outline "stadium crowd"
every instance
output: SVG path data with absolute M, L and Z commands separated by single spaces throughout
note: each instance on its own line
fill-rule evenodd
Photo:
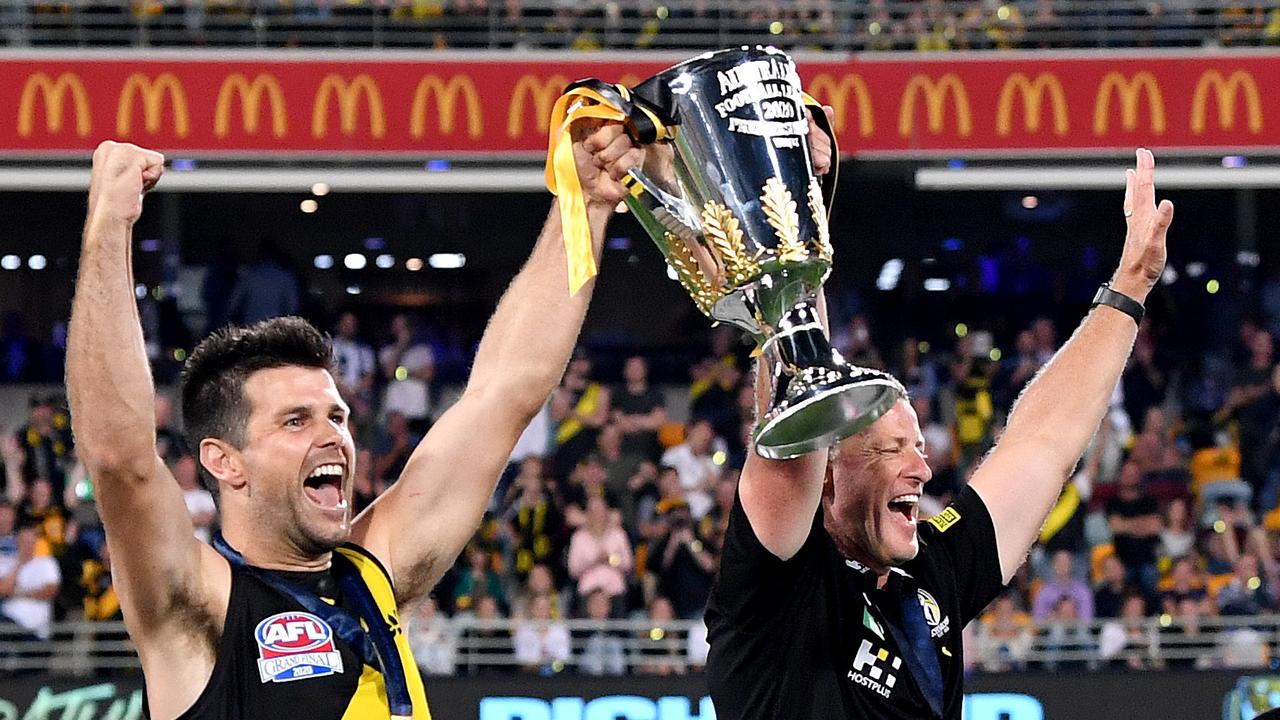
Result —
M 699 619 L 717 567 L 717 557 L 753 423 L 749 351 L 729 328 L 716 328 L 703 358 L 688 368 L 687 384 L 659 388 L 650 382 L 647 356 L 629 356 L 616 377 L 596 371 L 591 351 L 576 352 L 559 387 L 519 442 L 479 531 L 463 556 L 409 623 L 422 663 L 432 672 L 453 673 L 459 640 L 510 655 L 530 672 L 558 673 L 571 660 L 582 672 L 623 673 L 623 645 L 646 656 L 642 672 L 679 672 L 702 656 L 675 639 L 644 631 L 624 644 L 613 630 L 573 636 L 564 619 Z M 1222 617 L 1267 615 L 1280 610 L 1280 372 L 1275 346 L 1276 318 L 1243 322 L 1234 346 L 1202 357 L 1169 351 L 1158 330 L 1144 326 L 1108 417 L 1041 534 L 1041 541 L 1009 589 L 969 631 L 971 664 L 986 672 L 1026 667 L 1034 632 L 1091 653 L 1092 662 L 1137 669 L 1184 663 L 1266 662 L 1265 643 L 1196 658 L 1160 660 L 1154 649 L 1163 641 L 1184 647 L 1219 641 L 1200 627 Z M 49 638 L 51 620 L 117 620 L 121 615 L 90 481 L 78 461 L 62 397 L 32 397 L 25 422 L 0 442 L 4 487 L 0 507 L 0 624 L 34 640 Z M 990 334 L 976 329 L 942 349 L 909 337 L 893 348 L 878 347 L 868 317 L 858 314 L 834 326 L 833 341 L 852 362 L 891 370 L 907 385 L 925 435 L 932 474 L 921 514 L 936 512 L 955 494 L 992 442 L 1013 399 L 1060 343 L 1059 328 L 1043 317 L 1018 332 L 1007 355 L 994 354 Z M 358 512 L 395 480 L 414 446 L 446 405 L 436 372 L 438 348 L 411 318 L 399 314 L 388 323 L 385 345 L 373 347 L 349 311 L 332 325 L 336 381 L 351 404 L 360 446 L 353 502 Z M 157 452 L 173 469 L 202 540 L 219 524 L 216 506 L 177 430 L 172 401 L 163 393 L 156 402 Z M 445 618 L 519 619 L 515 632 L 478 625 L 463 640 Z
M 1253 0 L 1141 0 L 1100 3 L 1089 0 L 761 0 L 729 3 L 706 0 L 590 0 L 582 3 L 557 0 L 203 0 L 36 0 L 10 3 L 0 20 L 9 44 L 129 45 L 134 44 L 381 46 L 453 48 L 569 48 L 581 50 L 714 47 L 753 38 L 788 48 L 846 51 L 1061 48 L 1098 47 L 1243 46 L 1280 43 L 1280 8 Z

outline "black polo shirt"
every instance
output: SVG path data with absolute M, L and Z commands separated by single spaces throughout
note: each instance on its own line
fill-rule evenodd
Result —
M 944 682 L 943 718 L 959 720 L 963 702 L 962 629 L 1001 591 L 1002 583 L 994 530 L 989 513 L 976 492 L 966 487 L 952 506 L 918 528 L 920 551 L 915 559 L 892 571 L 885 589 L 877 589 L 874 575 L 842 557 L 824 528 L 820 511 L 802 549 L 785 563 L 763 547 L 755 535 L 738 499 L 730 518 L 718 576 L 709 601 L 706 618 L 711 648 L 707 666 L 709 688 L 720 720 L 774 719 L 833 720 L 840 718 L 927 718 L 933 715 L 886 623 L 898 602 L 893 592 L 916 592 L 931 632 Z

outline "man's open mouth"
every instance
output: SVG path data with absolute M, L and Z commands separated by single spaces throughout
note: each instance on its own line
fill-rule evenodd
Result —
M 343 482 L 345 475 L 344 467 L 339 464 L 325 464 L 316 467 L 304 481 L 304 493 L 309 500 L 322 507 L 330 509 L 346 509 L 346 500 L 343 496 Z
M 918 493 L 909 493 L 896 496 L 888 502 L 888 506 L 890 511 L 902 517 L 905 522 L 915 524 L 917 517 L 917 513 L 920 496 Z

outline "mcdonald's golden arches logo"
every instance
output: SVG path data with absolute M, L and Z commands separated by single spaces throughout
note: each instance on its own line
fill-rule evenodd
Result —
M 413 138 L 421 138 L 425 135 L 427 108 L 430 97 L 435 96 L 438 115 L 437 127 L 441 135 L 453 134 L 459 95 L 464 99 L 467 125 L 467 136 L 472 139 L 478 139 L 483 133 L 482 107 L 476 87 L 469 76 L 454 74 L 446 84 L 437 75 L 431 74 L 422 78 L 418 84 L 412 101 L 410 131 Z
M 61 133 L 64 117 L 64 101 L 69 94 L 75 111 L 76 135 L 84 139 L 91 133 L 91 109 L 84 85 L 77 75 L 66 72 L 53 79 L 43 72 L 38 72 L 28 77 L 19 100 L 17 130 L 20 137 L 29 137 L 33 131 L 36 95 L 43 99 L 46 129 L 51 134 Z
M 528 74 L 521 77 L 514 87 L 508 116 L 507 133 L 510 138 L 520 137 L 524 131 L 525 108 L 526 98 L 531 97 L 533 101 L 537 132 L 544 135 L 548 132 L 551 112 L 555 102 L 560 96 L 569 82 L 563 75 L 557 74 L 541 81 L 537 75 Z
M 1015 95 L 1021 95 L 1024 125 L 1030 134 L 1039 132 L 1046 94 L 1051 105 L 1054 134 L 1065 137 L 1069 130 L 1067 102 L 1062 84 L 1053 73 L 1039 73 L 1033 81 L 1021 72 L 1013 74 L 1006 79 L 999 96 L 996 125 L 998 136 L 1009 136 L 1012 131 L 1012 116 Z
M 1217 70 L 1208 70 L 1202 74 L 1194 92 L 1192 103 L 1191 128 L 1193 133 L 1202 135 L 1205 130 L 1207 106 L 1210 88 L 1214 91 L 1218 114 L 1219 127 L 1225 130 L 1233 129 L 1235 120 L 1237 93 L 1243 89 L 1249 131 L 1253 134 L 1261 134 L 1263 127 L 1263 113 L 1259 91 L 1256 82 L 1250 73 L 1243 71 L 1232 72 L 1225 80 Z
M 145 131 L 153 134 L 160 132 L 166 97 L 172 108 L 173 126 L 178 137 L 185 137 L 189 134 L 190 124 L 186 95 L 181 83 L 173 73 L 163 72 L 153 79 L 142 73 L 135 73 L 129 76 L 121 90 L 118 104 L 116 129 L 120 136 L 129 136 L 131 129 L 135 95 L 141 95 Z
M 284 138 L 288 131 L 286 108 L 280 84 L 273 75 L 264 73 L 256 75 L 251 83 L 242 73 L 232 73 L 224 79 L 218 94 L 215 107 L 214 132 L 217 137 L 226 138 L 229 132 L 232 99 L 238 98 L 240 102 L 242 125 L 246 134 L 255 135 L 258 131 L 264 93 L 269 102 L 273 137 Z
M 340 121 L 340 131 L 348 137 L 356 132 L 360 98 L 364 98 L 368 113 L 371 136 L 376 139 L 384 138 L 386 131 L 386 120 L 380 92 L 374 80 L 367 74 L 361 73 L 350 81 L 337 74 L 329 74 L 322 81 L 315 96 L 312 118 L 312 134 L 314 138 L 324 138 L 327 133 L 327 123 L 331 96 L 337 96 Z
M 826 73 L 816 76 L 810 85 L 809 92 L 813 98 L 831 106 L 834 111 L 833 129 L 837 133 L 843 132 L 848 114 L 849 98 L 852 92 L 855 103 L 861 137 L 870 137 L 874 132 L 874 118 L 872 101 L 867 85 L 859 74 L 846 74 L 838 82 Z
M 1134 131 L 1137 127 L 1140 93 L 1145 94 L 1148 102 L 1151 131 L 1157 135 L 1164 134 L 1166 127 L 1165 109 L 1163 97 L 1157 79 L 1148 71 L 1137 72 L 1130 78 L 1126 78 L 1121 72 L 1108 72 L 1099 85 L 1095 102 L 1094 125 L 1094 134 L 1100 136 L 1105 135 L 1108 131 L 1110 111 L 1110 101 L 1113 93 L 1119 97 L 1121 109 L 1121 121 L 1123 130 L 1127 132 Z
M 947 73 L 936 81 L 927 76 L 918 74 L 912 77 L 903 91 L 899 117 L 899 132 L 902 137 L 909 138 L 914 134 L 914 123 L 915 107 L 917 95 L 923 93 L 926 103 L 929 132 L 936 135 L 942 133 L 945 115 L 944 106 L 949 95 L 957 112 L 956 130 L 959 137 L 968 137 L 972 131 L 972 120 L 969 99 L 961 80 L 954 73 Z

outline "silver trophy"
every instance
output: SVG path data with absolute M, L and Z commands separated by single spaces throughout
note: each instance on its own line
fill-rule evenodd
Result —
M 831 346 L 817 313 L 817 295 L 830 270 L 833 252 L 828 231 L 827 201 L 834 188 L 834 176 L 825 188 L 813 169 L 803 91 L 793 61 L 780 50 L 759 47 L 725 50 L 699 56 L 661 72 L 632 89 L 587 79 L 569 87 L 586 89 L 595 100 L 619 108 L 634 140 L 647 146 L 645 168 L 631 172 L 628 203 L 700 310 L 712 319 L 740 327 L 755 339 L 774 380 L 774 396 L 754 435 L 757 452 L 766 458 L 792 458 L 833 444 L 867 426 L 890 409 L 906 392 L 891 375 L 850 365 Z M 826 121 L 820 109 L 814 119 Z

